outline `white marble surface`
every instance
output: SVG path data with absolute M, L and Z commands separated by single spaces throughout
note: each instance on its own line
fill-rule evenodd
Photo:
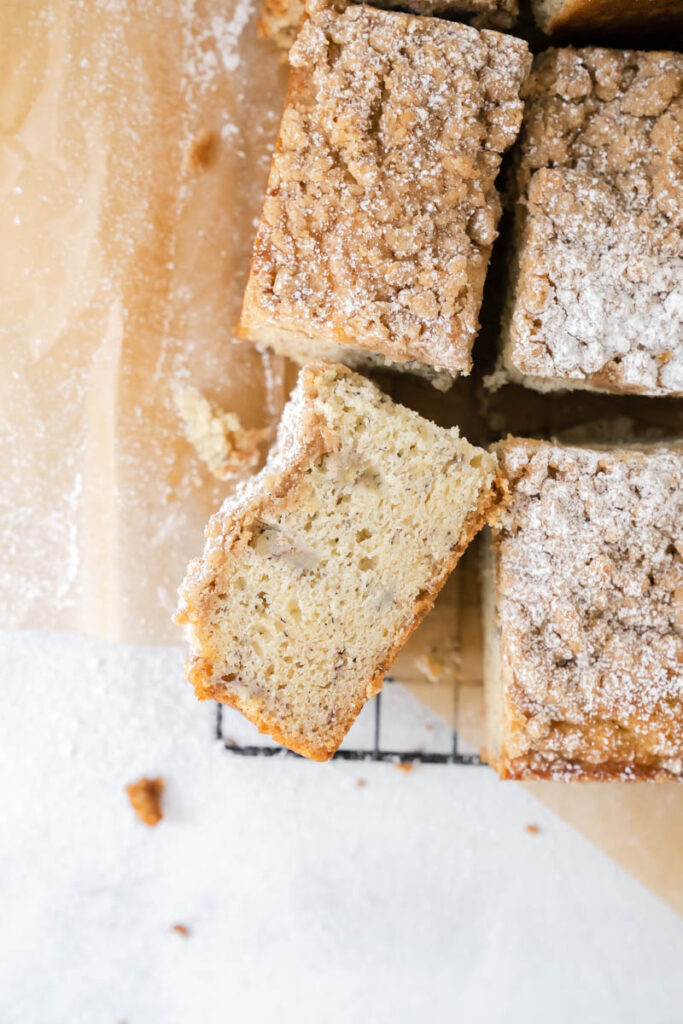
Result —
M 235 1021 L 328 1024 L 403 1022 L 550 1022 L 679 1024 L 683 1017 L 683 924 L 675 914 L 515 784 L 500 784 L 486 768 L 420 767 L 407 774 L 385 765 L 337 763 L 321 766 L 293 760 L 243 760 L 227 754 L 213 740 L 213 707 L 197 704 L 181 676 L 182 651 L 174 648 L 124 648 L 76 635 L 1 633 L 0 764 L 3 804 L 0 832 L 0 1022 L 6 1024 L 209 1024 Z M 122 786 L 142 774 L 161 774 L 167 782 L 166 817 L 156 830 L 145 828 L 131 814 Z M 170 929 L 181 922 L 192 931 L 186 940 Z M 526 832 L 530 822 L 541 826 L 537 836 Z

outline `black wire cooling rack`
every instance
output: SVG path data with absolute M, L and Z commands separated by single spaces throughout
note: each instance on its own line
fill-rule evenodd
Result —
M 384 681 L 384 689 L 364 709 L 365 723 L 371 733 L 370 742 L 362 747 L 346 741 L 333 757 L 337 760 L 367 762 L 384 762 L 398 764 L 445 764 L 474 766 L 483 764 L 478 754 L 460 749 L 460 740 L 456 730 L 449 728 L 450 740 L 449 748 L 436 751 L 424 750 L 418 746 L 410 748 L 383 742 L 384 734 L 382 718 L 383 694 L 388 695 L 393 687 L 398 685 L 394 679 L 387 677 Z M 301 756 L 269 741 L 255 743 L 238 741 L 230 735 L 230 717 L 238 713 L 217 703 L 216 708 L 216 738 L 230 754 L 245 757 L 297 757 Z M 368 716 L 374 716 L 374 720 L 368 720 Z

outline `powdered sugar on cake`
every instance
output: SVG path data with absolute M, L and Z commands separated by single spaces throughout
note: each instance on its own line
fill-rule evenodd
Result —
M 242 334 L 252 337 L 265 324 L 316 340 L 361 346 L 400 362 L 413 360 L 453 373 L 468 372 L 485 273 L 500 211 L 494 183 L 502 152 L 515 140 L 523 108 L 517 94 L 528 65 L 528 50 L 524 41 L 455 24 L 353 6 L 339 10 L 314 0 L 290 55 L 293 75 L 258 236 L 242 318 Z
M 554 762 L 571 772 L 571 764 L 606 764 L 683 774 L 683 610 L 683 448 L 609 451 L 569 448 L 537 442 L 511 440 L 499 446 L 503 469 L 513 496 L 497 528 L 498 617 L 511 733 L 506 756 L 551 774 Z
M 657 395 L 683 393 L 683 119 L 683 55 L 671 53 L 645 53 L 591 49 L 549 51 L 540 58 L 527 87 L 528 100 L 517 175 L 518 274 L 505 357 L 510 371 L 605 390 L 621 390 Z

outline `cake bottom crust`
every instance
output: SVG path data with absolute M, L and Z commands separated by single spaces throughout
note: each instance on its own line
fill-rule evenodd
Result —
M 569 760 L 557 759 L 550 761 L 525 758 L 504 759 L 489 762 L 497 771 L 502 780 L 543 781 L 614 782 L 635 781 L 648 782 L 683 781 L 683 772 L 659 766 L 640 765 L 629 762 L 608 761 L 596 763 L 592 763 L 582 760 Z

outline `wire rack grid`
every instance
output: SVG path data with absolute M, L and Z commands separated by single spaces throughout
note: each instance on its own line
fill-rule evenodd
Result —
M 477 766 L 483 763 L 476 752 L 463 749 L 458 732 L 440 722 L 436 728 L 439 749 L 424 749 L 425 744 L 421 743 L 419 734 L 403 738 L 404 742 L 395 742 L 402 737 L 387 727 L 385 709 L 387 704 L 402 687 L 391 677 L 386 677 L 382 691 L 361 712 L 366 740 L 361 744 L 354 742 L 355 727 L 332 759 L 341 761 L 382 762 L 397 764 L 444 764 L 466 766 Z M 258 735 L 237 739 L 233 734 L 232 728 L 242 716 L 221 704 L 216 704 L 216 738 L 230 754 L 245 757 L 298 757 L 301 756 Z M 427 721 L 425 728 L 434 730 L 435 726 Z

